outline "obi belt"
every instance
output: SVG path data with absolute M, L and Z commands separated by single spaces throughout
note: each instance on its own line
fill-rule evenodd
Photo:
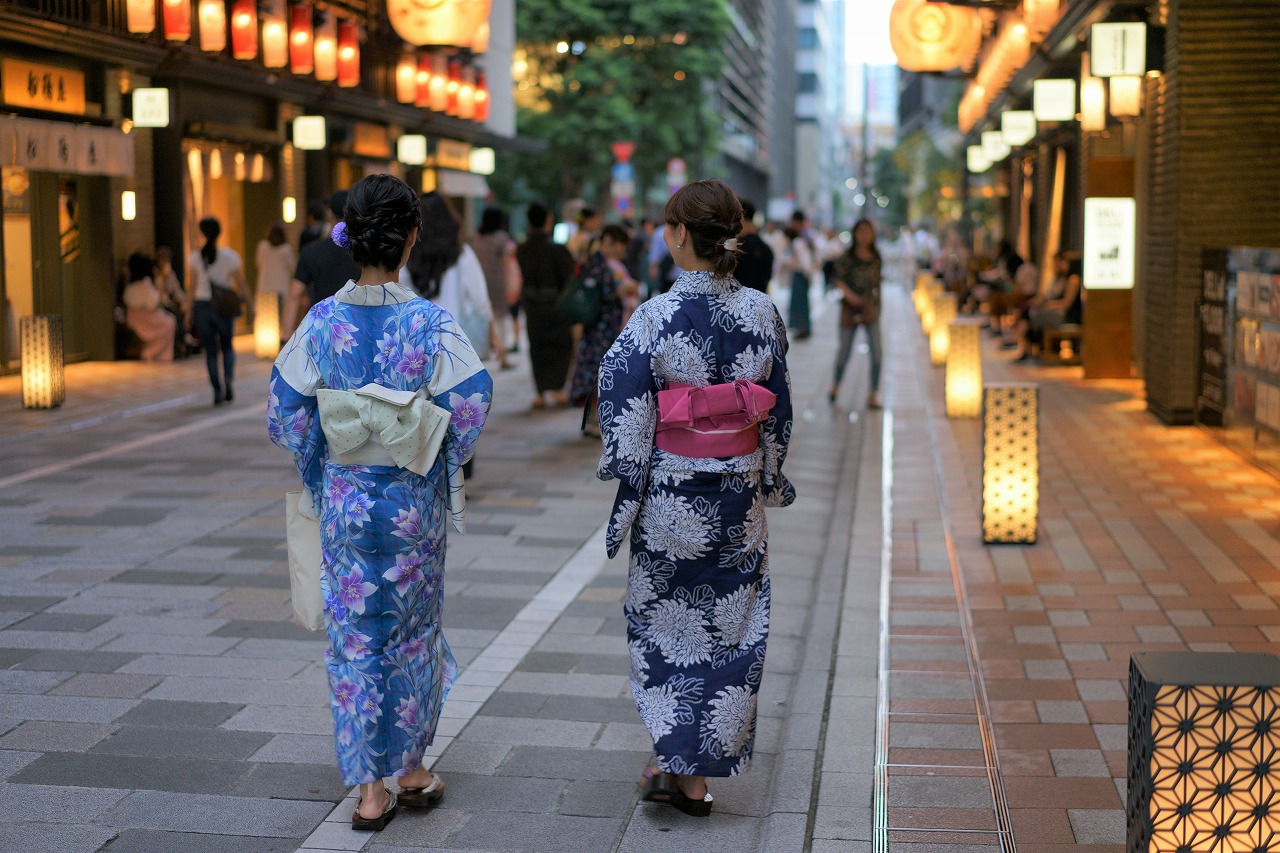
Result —
M 320 389 L 316 393 L 321 426 L 328 443 L 331 461 L 343 465 L 376 466 L 397 466 L 424 476 L 430 471 L 439 453 L 451 419 L 450 412 L 435 405 L 420 392 L 397 390 L 371 383 L 352 391 Z
M 699 458 L 744 456 L 754 453 L 759 447 L 759 423 L 766 419 L 776 400 L 776 396 L 763 386 L 744 380 L 701 387 L 673 383 L 658 393 L 659 413 L 654 443 L 658 449 L 682 456 Z

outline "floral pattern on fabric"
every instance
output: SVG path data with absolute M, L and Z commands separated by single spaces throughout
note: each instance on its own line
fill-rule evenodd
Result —
M 584 326 L 577 348 L 569 400 L 575 405 L 583 405 L 596 389 L 598 369 L 601 360 L 623 327 L 623 304 L 618 292 L 617 280 L 604 255 L 597 251 L 586 262 L 581 274 L 585 278 L 594 280 L 599 288 L 601 300 L 601 315 L 593 326 Z
M 484 424 L 492 394 L 492 382 L 450 314 L 395 285 L 354 289 L 350 286 L 313 307 L 277 360 L 269 384 L 268 431 L 273 443 L 292 452 L 304 485 L 313 497 L 321 527 L 322 565 L 321 580 L 328 645 L 326 656 L 338 762 L 345 783 L 351 785 L 408 773 L 420 766 L 425 749 L 432 741 L 445 697 L 458 669 L 441 628 L 446 532 L 450 518 L 460 528 L 461 466 L 471 455 Z M 451 412 L 451 422 L 439 457 L 425 477 L 399 467 L 343 465 L 330 461 L 314 395 L 319 387 L 353 391 L 369 382 L 403 391 L 426 388 L 435 404 Z
M 629 539 L 631 554 L 625 603 L 633 699 L 654 741 L 657 765 L 663 771 L 712 776 L 738 775 L 748 767 L 754 742 L 756 705 L 767 641 L 770 597 L 765 506 L 787 506 L 796 498 L 794 489 L 781 472 L 792 427 L 790 385 L 785 359 L 787 340 L 781 317 L 765 295 L 709 273 L 684 273 L 669 292 L 641 305 L 600 364 L 599 411 L 604 447 L 597 476 L 620 481 L 606 539 L 610 557 Z M 752 455 L 724 458 L 689 458 L 654 449 L 658 394 L 670 381 L 703 386 L 740 379 L 762 384 L 777 396 L 776 405 L 760 428 L 760 448 Z

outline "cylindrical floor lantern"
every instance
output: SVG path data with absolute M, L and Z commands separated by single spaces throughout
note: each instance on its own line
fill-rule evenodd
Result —
M 1280 658 L 1263 653 L 1136 652 L 1130 659 L 1128 728 L 1127 853 L 1217 853 L 1221 851 L 1272 851 L 1280 848 L 1276 825 L 1280 818 L 1276 791 L 1280 770 Z
M 957 314 L 957 296 L 953 293 L 941 293 L 934 297 L 933 321 L 930 333 L 930 354 L 931 364 L 938 366 L 943 366 L 946 362 L 950 338 L 950 324 L 955 321 Z
M 1038 530 L 1038 385 L 1022 383 L 990 383 L 983 388 L 983 460 L 982 523 L 984 544 L 1035 544 Z
M 22 366 L 22 395 L 23 407 L 29 409 L 51 409 L 60 406 L 65 400 L 63 335 L 62 330 L 62 319 L 60 315 L 35 315 L 21 318 L 19 324 Z
M 982 394 L 982 372 L 980 338 L 980 326 L 972 322 L 954 322 L 949 326 L 950 338 L 945 370 L 945 405 L 947 416 L 951 418 L 978 418 L 981 412 Z
M 256 357 L 262 359 L 274 359 L 279 352 L 280 346 L 280 297 L 274 292 L 258 292 L 255 299 L 254 334 L 254 348 Z

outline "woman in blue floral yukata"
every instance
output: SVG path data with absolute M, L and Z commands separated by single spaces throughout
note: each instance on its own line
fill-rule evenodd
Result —
M 757 696 L 764 664 L 770 601 L 765 508 L 791 505 L 796 493 L 781 471 L 791 434 L 792 414 L 785 325 L 766 294 L 741 286 L 733 277 L 742 212 L 736 194 L 720 180 L 692 182 L 674 194 L 666 204 L 664 237 L 677 267 L 685 271 L 669 291 L 641 305 L 602 361 L 599 373 L 599 419 L 604 445 L 598 476 L 620 481 L 606 540 L 611 558 L 628 538 L 631 552 L 625 609 L 633 698 L 655 745 L 655 765 L 645 775 L 642 797 L 701 817 L 713 808 L 705 777 L 735 776 L 748 768 L 754 744 Z
M 397 283 L 398 273 L 420 232 L 419 206 L 412 188 L 390 175 L 373 175 L 358 182 L 349 192 L 344 218 L 331 237 L 361 266 L 360 278 L 313 306 L 281 353 L 271 374 L 268 419 L 271 441 L 292 452 L 309 501 L 320 521 L 328 673 L 338 761 L 344 783 L 362 786 L 352 827 L 379 831 L 395 816 L 397 805 L 427 808 L 441 799 L 444 781 L 421 766 L 425 748 L 433 741 L 443 702 L 458 669 L 441 627 L 447 521 L 463 532 L 463 465 L 472 454 L 491 402 L 492 382 L 452 315 Z M 398 777 L 399 795 L 388 793 L 383 778 Z

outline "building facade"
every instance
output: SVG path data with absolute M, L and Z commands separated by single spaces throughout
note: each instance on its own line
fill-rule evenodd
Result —
M 415 48 L 391 23 L 384 4 L 359 0 L 305 3 L 216 0 L 63 2 L 59 0 L 0 1 L 0 158 L 4 185 L 3 266 L 0 295 L 6 313 L 0 329 L 0 372 L 17 370 L 21 356 L 15 331 L 23 315 L 61 314 L 67 361 L 116 357 L 114 309 L 123 262 L 132 252 L 171 247 L 179 277 L 185 276 L 182 260 L 200 239 L 194 225 L 205 215 L 217 216 L 224 226 L 222 243 L 242 253 L 250 286 L 255 283 L 254 248 L 274 221 L 285 221 L 292 240 L 302 228 L 308 201 L 320 200 L 369 173 L 389 172 L 464 202 L 486 192 L 483 176 L 472 171 L 472 149 L 515 145 L 509 81 L 513 0 L 496 0 L 491 19 L 469 29 L 466 47 Z M 400 138 L 426 138 L 426 159 L 400 149 Z M 321 135 L 306 139 L 296 119 L 306 116 Z M 473 35 L 492 32 L 493 52 Z
M 1003 201 L 1003 232 L 1043 269 L 1057 250 L 1083 252 L 1085 297 L 1083 354 L 1085 378 L 1142 377 L 1151 414 L 1170 425 L 1193 422 L 1203 373 L 1199 346 L 1206 251 L 1239 246 L 1280 248 L 1280 158 L 1276 157 L 1280 96 L 1280 18 L 1273 0 L 1163 0 L 1146 5 L 1115 5 L 1097 0 L 1041 0 L 1004 13 L 991 29 L 960 108 L 960 127 L 971 147 L 970 184 L 988 184 Z M 1001 149 L 1003 116 L 1012 110 L 1042 113 L 1031 138 Z M 1069 81 L 1066 110 L 1052 114 L 1042 81 Z M 1143 35 L 1118 44 L 1099 25 L 1136 24 Z M 1091 204 L 1095 211 L 1132 209 L 1132 219 L 1085 218 Z M 1119 269 L 1114 281 L 1101 278 Z

